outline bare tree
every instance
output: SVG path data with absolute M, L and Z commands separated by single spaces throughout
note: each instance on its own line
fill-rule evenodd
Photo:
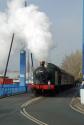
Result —
M 76 52 L 71 54 L 71 55 L 65 57 L 62 63 L 62 66 L 61 67 L 66 71 L 74 76 L 76 80 L 81 78 L 83 76 L 81 76 L 82 62 L 82 53 L 81 52 L 77 50 Z

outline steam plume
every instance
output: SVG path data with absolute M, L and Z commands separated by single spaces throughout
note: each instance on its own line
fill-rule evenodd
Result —
M 53 46 L 51 30 L 50 29 L 51 23 L 50 23 L 48 18 L 44 12 L 39 11 L 39 8 L 37 6 L 33 5 L 27 5 L 29 6 L 25 8 L 24 5 L 25 0 L 8 0 L 8 7 L 6 11 L 7 12 L 0 12 L 0 67 L 2 67 L 6 60 L 9 49 L 11 38 L 13 33 L 15 33 L 15 37 L 13 50 L 12 52 L 13 58 L 15 54 L 17 49 L 18 51 L 22 48 L 25 48 L 30 50 L 34 55 L 36 59 L 41 60 L 45 60 L 48 56 L 49 52 Z

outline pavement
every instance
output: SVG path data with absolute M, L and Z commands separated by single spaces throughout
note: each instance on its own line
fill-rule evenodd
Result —
M 81 104 L 81 102 L 80 97 L 74 97 L 71 102 L 70 105 L 71 108 L 80 113 L 84 114 L 84 104 Z

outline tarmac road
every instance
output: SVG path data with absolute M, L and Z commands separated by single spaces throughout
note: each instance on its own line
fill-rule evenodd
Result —
M 23 103 L 31 99 L 32 98 L 29 94 L 29 97 L 27 94 L 24 94 L 20 95 L 12 96 L 0 99 L 0 125 L 32 125 L 32 123 L 29 119 L 29 121 L 23 116 L 22 116 L 20 112 L 21 106 Z M 35 123 L 34 125 L 36 125 Z
M 77 89 L 76 88 L 63 92 L 55 97 L 44 97 L 41 99 L 35 102 L 30 105 L 25 107 L 25 111 L 36 118 L 45 123 L 48 125 L 84 125 L 84 115 L 81 114 L 71 109 L 69 105 L 73 96 L 76 93 Z M 1 99 L 0 100 L 0 125 L 37 125 L 36 123 L 30 120 L 26 117 L 24 116 L 20 113 L 21 109 L 21 105 L 23 104 L 32 98 L 30 95 L 23 95 L 25 94 L 21 95 L 13 96 Z M 44 125 L 40 123 L 39 123 L 39 125 Z
M 74 95 L 75 95 L 78 90 L 78 88 L 75 88 L 71 89 L 65 92 L 63 92 L 56 97 L 45 97 L 45 98 L 40 100 L 35 103 L 34 103 L 25 109 L 28 113 L 32 115 L 36 118 L 40 120 L 49 125 L 84 125 L 84 115 L 81 114 L 75 111 L 70 108 L 70 103 Z

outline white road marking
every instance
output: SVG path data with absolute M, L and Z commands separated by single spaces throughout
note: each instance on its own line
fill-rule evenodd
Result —
M 38 98 L 34 98 L 21 105 L 21 108 L 25 107 L 34 102 L 35 101 L 36 101 L 42 98 L 43 97 L 36 97 Z
M 27 106 L 34 102 L 42 98 L 43 97 L 38 97 L 33 99 L 32 99 L 28 101 L 22 105 L 21 106 L 22 110 L 20 112 L 21 114 L 30 120 L 39 125 L 49 125 L 37 119 L 29 114 L 25 109 L 27 107 L 29 107 Z

